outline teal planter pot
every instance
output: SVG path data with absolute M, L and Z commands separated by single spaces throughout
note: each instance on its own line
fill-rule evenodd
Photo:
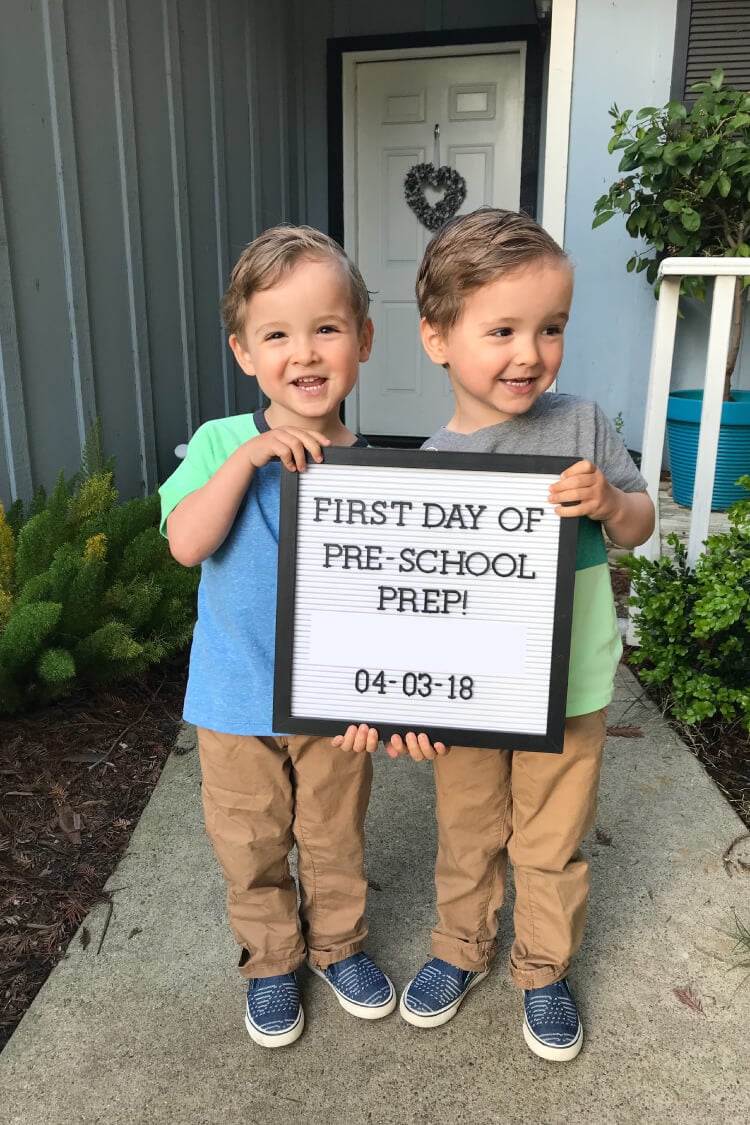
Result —
M 737 500 L 747 497 L 747 492 L 734 484 L 740 476 L 750 474 L 750 391 L 733 391 L 734 401 L 723 404 L 714 486 L 711 507 L 712 511 L 725 511 Z M 679 505 L 692 507 L 703 390 L 682 390 L 670 392 L 667 414 L 667 431 L 674 499 Z

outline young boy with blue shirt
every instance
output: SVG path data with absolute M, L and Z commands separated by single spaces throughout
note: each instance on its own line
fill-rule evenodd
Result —
M 266 1047 L 287 1046 L 302 1034 L 304 1018 L 295 971 L 303 960 L 331 986 L 344 1010 L 364 1019 L 380 1019 L 395 1008 L 394 985 L 364 952 L 366 881 L 363 868 L 364 826 L 372 775 L 369 755 L 336 755 L 329 738 L 283 734 L 274 730 L 272 718 L 280 472 L 305 470 L 307 453 L 320 463 L 323 447 L 365 445 L 340 419 L 340 405 L 356 383 L 359 365 L 369 358 L 373 334 L 368 293 L 360 273 L 334 241 L 312 228 L 283 226 L 266 231 L 245 249 L 232 273 L 221 307 L 231 349 L 242 371 L 256 379 L 270 405 L 257 413 L 209 421 L 195 432 L 183 462 L 161 488 L 162 522 L 173 556 L 186 566 L 203 565 L 183 717 L 197 726 L 206 827 L 226 881 L 228 917 L 236 940 L 241 947 L 240 972 L 248 981 L 245 1023 L 252 1040 Z M 297 843 L 300 906 L 287 857 Z
M 588 865 L 579 848 L 594 819 L 608 703 L 621 650 L 602 529 L 619 545 L 632 548 L 649 538 L 655 517 L 645 484 L 613 427 L 596 404 L 550 391 L 563 358 L 563 338 L 572 300 L 573 272 L 566 254 L 534 220 L 515 212 L 484 208 L 446 224 L 428 246 L 416 280 L 422 341 L 429 358 L 447 370 L 455 396 L 454 416 L 424 445 L 428 449 L 566 456 L 582 459 L 562 473 L 549 498 L 560 518 L 580 518 L 564 745 L 562 754 L 432 746 L 425 735 L 392 736 L 389 752 L 434 759 L 439 837 L 435 874 L 439 922 L 432 935 L 432 956 L 403 992 L 399 1012 L 408 1023 L 425 1028 L 442 1025 L 454 1016 L 467 993 L 485 978 L 493 961 L 508 857 L 514 866 L 516 894 L 510 969 L 513 980 L 524 992 L 524 1041 L 541 1058 L 565 1062 L 579 1053 L 584 1034 L 566 975 L 583 936 L 589 889 Z M 334 741 L 346 751 L 374 750 L 378 732 L 355 726 Z

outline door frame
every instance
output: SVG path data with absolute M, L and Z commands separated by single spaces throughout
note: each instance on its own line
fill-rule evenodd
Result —
M 455 54 L 468 55 L 509 51 L 519 44 L 525 44 L 525 64 L 520 197 L 520 208 L 535 217 L 541 207 L 543 226 L 563 244 L 568 162 L 568 144 L 576 6 L 576 0 L 557 0 L 553 3 L 547 74 L 543 73 L 546 43 L 537 24 L 379 36 L 334 38 L 327 41 L 328 211 L 328 231 L 355 260 L 358 252 L 355 179 L 356 123 L 355 75 L 357 63 Z M 348 401 L 350 420 L 359 428 L 359 394 L 356 386 Z M 542 108 L 545 101 L 547 113 L 545 134 L 542 138 Z M 540 200 L 540 164 L 543 170 L 542 196 Z
M 514 27 L 432 33 L 328 40 L 328 171 L 329 233 L 342 244 L 352 259 L 357 260 L 356 167 L 356 115 L 355 76 L 357 64 L 363 61 L 388 61 L 412 58 L 511 52 L 521 46 L 525 47 L 524 90 L 520 198 L 521 209 L 536 215 L 537 205 L 544 52 L 537 25 L 519 25 Z M 345 403 L 345 415 L 351 427 L 360 431 L 360 396 L 357 384 Z M 413 440 L 388 437 L 388 445 L 412 445 Z
M 327 61 L 328 111 L 328 232 L 351 252 L 356 253 L 356 222 L 351 195 L 356 147 L 356 107 L 354 103 L 354 77 L 357 63 L 364 61 L 381 61 L 445 55 L 486 54 L 511 50 L 514 45 L 525 44 L 526 52 L 524 84 L 523 129 L 520 200 L 520 208 L 535 216 L 537 205 L 544 52 L 539 28 L 535 25 L 517 25 L 512 27 L 454 30 L 445 32 L 333 39 L 328 40 Z

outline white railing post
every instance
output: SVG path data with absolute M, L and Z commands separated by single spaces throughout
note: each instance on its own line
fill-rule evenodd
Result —
M 642 449 L 641 469 L 656 510 L 656 526 L 651 538 L 635 550 L 634 555 L 654 560 L 661 554 L 659 507 L 659 486 L 674 347 L 679 289 L 682 278 L 688 276 L 714 277 L 714 287 L 694 489 L 687 557 L 690 566 L 695 566 L 708 533 L 716 465 L 723 398 L 724 378 L 728 353 L 735 278 L 750 274 L 750 261 L 742 258 L 667 258 L 659 266 L 660 292 L 654 329 Z M 634 614 L 632 608 L 626 637 L 629 643 L 638 644 L 634 627 Z
M 649 492 L 656 504 L 666 423 L 666 414 L 676 329 L 677 296 L 681 279 L 687 276 L 714 277 L 714 286 L 693 501 L 690 526 L 688 557 L 691 566 L 697 560 L 708 532 L 717 454 L 726 363 L 728 354 L 735 277 L 750 275 L 750 260 L 739 258 L 675 258 L 666 258 L 658 267 L 661 285 L 654 332 L 642 452 L 642 471 L 648 482 Z M 651 539 L 635 551 L 636 555 L 653 559 L 660 554 L 658 527 Z
M 687 558 L 688 564 L 693 567 L 702 551 L 704 542 L 708 534 L 716 466 L 731 322 L 735 284 L 735 276 L 724 275 L 715 277 L 700 425 L 693 500 Z
M 641 471 L 647 481 L 649 493 L 654 504 L 656 515 L 655 529 L 650 539 L 636 550 L 638 554 L 653 560 L 660 555 L 659 486 L 663 454 L 668 400 L 674 349 L 680 278 L 667 278 L 662 281 L 655 320 L 641 457 Z

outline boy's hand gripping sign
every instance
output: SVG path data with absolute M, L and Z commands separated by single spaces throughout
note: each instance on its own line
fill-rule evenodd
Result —
M 433 742 L 522 750 L 562 752 L 578 519 L 560 519 L 547 499 L 549 487 L 574 458 L 336 448 L 324 450 L 324 464 L 309 463 L 304 474 L 282 471 L 274 713 L 274 729 L 284 733 L 339 734 L 351 723 L 368 723 L 387 741 L 392 733 L 425 732 Z

